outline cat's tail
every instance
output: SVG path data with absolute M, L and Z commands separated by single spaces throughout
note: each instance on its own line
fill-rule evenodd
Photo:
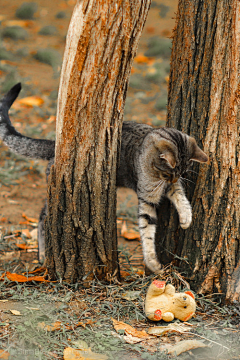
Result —
M 14 152 L 18 154 L 32 158 L 42 159 L 49 160 L 54 157 L 55 153 L 55 141 L 50 140 L 38 139 L 34 139 L 23 135 L 16 130 L 13 126 L 10 120 L 9 115 L 9 110 L 11 106 L 16 99 L 21 89 L 21 83 L 18 83 L 10 89 L 10 90 L 0 101 L 0 139 Z

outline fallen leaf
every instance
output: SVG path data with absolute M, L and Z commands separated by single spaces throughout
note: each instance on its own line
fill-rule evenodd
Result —
M 147 334 L 145 330 L 137 330 L 135 329 L 131 326 L 130 325 L 120 321 L 114 320 L 116 319 L 111 318 L 111 319 L 113 323 L 114 328 L 117 332 L 120 330 L 124 330 L 126 334 L 129 334 L 135 337 L 137 337 L 143 340 L 146 339 L 151 338 L 151 336 Z
M 135 344 L 143 341 L 144 339 L 134 336 L 131 336 L 133 335 L 127 333 L 127 334 L 123 336 L 124 339 L 126 343 L 131 344 Z
M 126 299 L 127 300 L 135 300 L 140 295 L 141 291 L 132 291 L 130 290 L 122 294 L 122 298 Z
M 184 340 L 174 345 L 169 345 L 171 344 L 166 345 L 163 347 L 161 347 L 161 350 L 168 350 L 168 354 L 175 355 L 177 356 L 184 352 L 194 349 L 199 348 L 208 347 L 202 341 L 196 340 Z
M 30 217 L 29 217 L 24 213 L 22 213 L 22 217 L 26 219 L 28 222 L 37 223 L 38 223 L 38 219 Z
M 85 350 L 89 348 L 88 344 L 84 341 L 79 339 L 80 340 L 72 341 L 72 344 L 76 347 L 74 348 L 81 350 L 79 349 L 84 350 Z
M 15 315 L 18 316 L 23 315 L 19 312 L 21 311 L 15 310 L 11 310 L 10 308 L 10 312 Z
M 191 330 L 191 327 L 184 324 L 170 324 L 166 326 L 155 326 L 148 329 L 148 334 L 157 336 L 161 336 L 165 334 L 170 332 L 174 332 L 183 333 Z
M 152 58 L 150 58 L 142 54 L 140 54 L 134 58 L 134 62 L 141 64 L 142 63 L 148 63 L 152 61 Z
M 33 107 L 31 106 L 41 106 L 44 102 L 44 101 L 41 97 L 37 96 L 29 96 L 31 97 L 26 97 L 19 100 L 16 100 L 15 103 L 22 105 Z
M 125 239 L 130 240 L 136 240 L 136 239 L 140 240 L 140 236 L 139 232 L 137 232 L 131 229 L 129 231 L 127 228 L 126 221 L 124 221 L 122 225 L 121 232 L 121 237 L 122 235 Z
M 12 259 L 12 258 L 16 258 L 16 253 L 15 251 L 11 252 L 6 252 L 2 255 L 0 256 L 0 260 L 2 261 L 6 261 L 6 262 Z M 19 251 L 17 252 L 18 254 L 19 252 Z
M 22 234 L 29 239 L 31 239 L 31 235 L 28 229 L 22 229 Z
M 0 280 L 3 280 L 5 276 L 9 279 L 7 280 L 18 282 L 27 282 L 31 281 L 42 282 L 51 282 L 48 280 L 46 280 L 44 276 L 40 276 L 26 277 L 26 276 L 14 273 L 7 272 L 1 276 Z
M 76 350 L 76 349 L 68 347 L 64 349 L 63 356 L 64 356 L 63 359 L 66 360 L 107 360 L 108 358 L 108 356 L 106 355 L 92 352 L 91 349 Z
M 43 267 L 40 267 L 32 271 L 28 272 L 28 274 L 32 274 L 41 273 L 46 271 L 46 268 L 42 266 Z
M 0 349 L 0 359 L 8 359 L 10 355 L 10 353 L 2 349 Z
M 49 332 L 55 331 L 56 330 L 60 330 L 62 324 L 61 321 L 56 321 L 56 322 L 50 325 L 45 324 L 45 322 L 38 323 L 38 327 Z
M 28 245 L 21 243 L 19 244 L 15 244 L 16 246 L 23 250 L 31 249 L 35 249 L 39 247 L 38 246 Z
M 50 124 L 51 123 L 55 121 L 56 121 L 56 116 L 54 115 L 52 115 L 45 121 Z
M 31 231 L 30 232 L 31 237 L 33 240 L 37 240 L 38 238 L 38 229 L 36 229 L 38 228 L 34 229 Z
M 34 24 L 34 22 L 30 20 L 5 20 L 7 21 L 3 21 L 2 24 L 3 26 L 7 26 L 9 27 L 13 26 L 28 27 L 32 27 Z
M 7 223 L 5 222 L 9 222 L 8 221 L 6 217 L 2 217 L 0 220 L 0 222 Z

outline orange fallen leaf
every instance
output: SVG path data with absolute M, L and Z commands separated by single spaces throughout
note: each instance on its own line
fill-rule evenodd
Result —
M 137 55 L 134 59 L 134 61 L 137 63 L 148 63 L 151 59 L 152 61 L 152 59 L 142 54 Z
M 7 272 L 1 276 L 0 279 L 1 280 L 3 280 L 5 276 L 6 276 L 8 280 L 18 282 L 27 282 L 31 281 L 42 282 L 51 282 L 48 280 L 46 280 L 44 276 L 39 276 L 27 277 L 23 275 L 14 273 Z
M 0 222 L 6 223 L 7 222 L 7 218 L 6 217 L 2 217 L 0 220 Z
M 36 249 L 39 247 L 37 246 L 32 245 L 28 245 L 21 243 L 19 244 L 15 244 L 17 247 L 23 250 L 32 249 Z
M 114 320 L 116 319 L 111 318 L 111 319 L 113 323 L 114 328 L 117 332 L 120 330 L 124 330 L 126 334 L 129 334 L 135 337 L 137 337 L 142 339 L 146 339 L 151 338 L 146 332 L 145 330 L 137 330 L 135 329 L 130 325 L 120 321 Z
M 56 321 L 56 322 L 50 325 L 45 324 L 45 322 L 38 323 L 38 327 L 49 332 L 57 330 L 60 330 L 62 324 L 61 321 Z
M 30 20 L 5 20 L 7 21 L 3 21 L 2 24 L 4 26 L 9 26 L 7 27 L 15 26 L 26 27 L 30 27 L 34 26 L 34 22 Z
M 24 213 L 22 213 L 22 217 L 26 219 L 28 222 L 37 223 L 38 223 L 38 219 L 30 217 L 29 217 Z
M 0 359 L 8 359 L 10 355 L 10 353 L 2 349 L 0 349 Z
M 32 107 L 33 106 L 41 106 L 44 102 L 44 101 L 41 97 L 37 96 L 29 96 L 31 97 L 26 97 L 16 101 L 17 104 L 18 102 L 18 104 Z
M 125 239 L 130 240 L 140 240 L 140 234 L 137 232 L 131 229 L 129 231 L 127 228 L 126 221 L 124 221 L 121 229 L 121 237 L 122 235 Z
M 65 348 L 63 354 L 63 359 L 66 360 L 107 360 L 108 358 L 108 356 L 106 355 L 92 352 L 91 349 L 84 349 L 78 350 L 73 348 L 67 347 L 69 348 Z
M 64 325 L 60 322 L 62 321 L 57 321 L 54 323 L 49 325 L 45 324 L 45 322 L 38 323 L 38 327 L 45 330 L 49 332 L 57 330 L 60 330 L 63 325 L 66 330 L 71 330 L 75 329 L 80 326 L 84 327 L 85 328 L 87 324 L 92 324 L 94 323 L 91 319 L 84 322 L 79 322 L 76 324 L 71 324 L 73 325 L 66 324 Z
M 46 268 L 42 266 L 43 267 L 40 267 L 34 270 L 35 271 L 28 272 L 28 274 L 33 274 L 45 272 Z

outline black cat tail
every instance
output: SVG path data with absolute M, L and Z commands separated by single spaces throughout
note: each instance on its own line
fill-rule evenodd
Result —
M 8 93 L 1 98 L 0 103 L 0 138 L 12 151 L 16 153 L 27 157 L 40 159 L 49 160 L 54 157 L 55 151 L 55 141 L 49 140 L 39 139 L 35 139 L 27 137 L 18 132 L 14 127 L 11 122 L 9 116 L 9 110 L 15 100 L 18 96 L 21 90 L 21 83 L 18 83 L 10 89 Z
M 6 106 L 8 110 L 9 109 L 18 96 L 20 92 L 22 87 L 21 88 L 21 83 L 18 83 L 12 87 L 9 91 L 2 99 L 0 102 L 1 105 L 0 106 Z

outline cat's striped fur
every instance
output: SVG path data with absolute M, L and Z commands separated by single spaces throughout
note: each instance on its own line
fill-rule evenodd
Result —
M 185 229 L 191 224 L 192 216 L 191 206 L 184 193 L 181 183 L 181 176 L 189 167 L 192 161 L 206 162 L 208 158 L 204 152 L 198 147 L 195 140 L 182 132 L 169 128 L 163 128 L 155 129 L 147 125 L 130 122 L 123 122 L 120 161 L 117 171 L 117 186 L 121 186 L 130 188 L 137 192 L 139 203 L 139 226 L 145 263 L 149 269 L 155 272 L 159 271 L 161 266 L 158 260 L 155 249 L 155 236 L 157 221 L 156 209 L 162 197 L 166 196 L 175 206 L 179 215 L 180 226 Z M 0 137 L 3 141 L 12 151 L 25 156 L 49 160 L 49 164 L 47 168 L 47 177 L 51 165 L 54 161 L 55 149 L 55 142 L 50 140 L 33 139 L 22 135 L 13 127 L 9 118 L 8 113 L 10 107 L 18 95 L 21 89 L 21 85 L 17 84 L 4 96 L 0 102 Z M 39 246 L 39 254 L 40 258 L 44 258 L 44 219 L 47 213 L 46 203 L 40 216 L 38 236 Z

